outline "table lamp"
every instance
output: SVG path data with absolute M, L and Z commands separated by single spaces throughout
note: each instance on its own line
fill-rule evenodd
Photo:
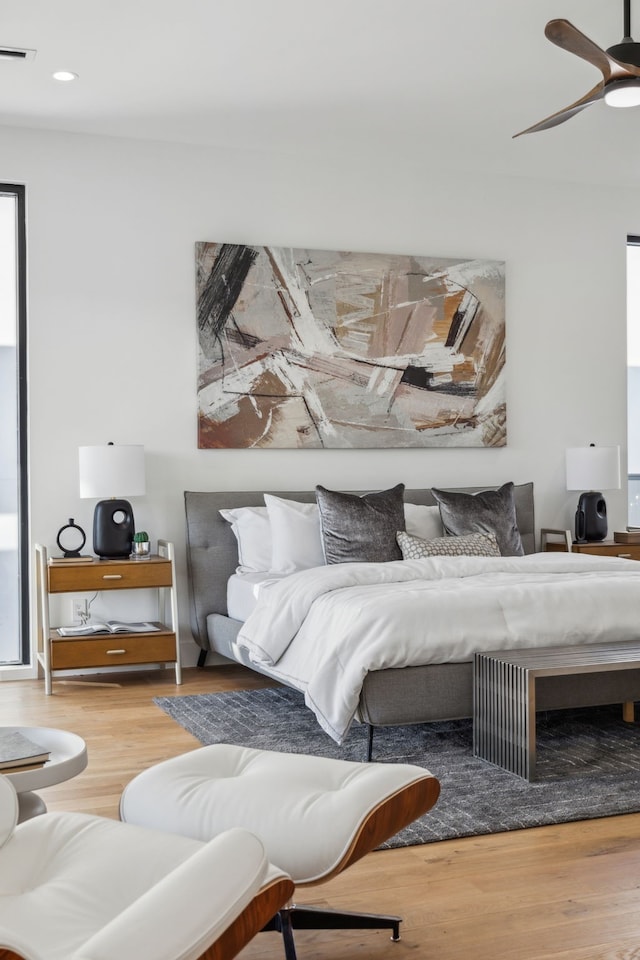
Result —
M 621 485 L 620 480 L 620 446 L 606 447 L 597 447 L 593 444 L 587 447 L 567 448 L 566 453 L 566 490 L 584 490 L 579 499 L 575 517 L 575 538 L 576 542 L 600 541 L 606 538 L 608 530 L 606 504 L 601 490 L 619 489 Z
M 96 555 L 107 560 L 130 556 L 135 528 L 132 506 L 123 496 L 141 496 L 145 494 L 145 476 L 144 447 L 140 445 L 117 445 L 110 443 L 103 445 L 79 447 L 80 498 L 100 498 L 95 507 L 93 525 L 93 548 Z

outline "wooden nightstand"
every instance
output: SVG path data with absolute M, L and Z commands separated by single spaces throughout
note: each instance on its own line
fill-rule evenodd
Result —
M 159 663 L 175 663 L 176 684 L 181 684 L 181 670 L 177 612 L 176 582 L 173 544 L 163 540 L 158 540 L 159 555 L 143 560 L 102 560 L 97 558 L 87 563 L 71 563 L 48 561 L 46 547 L 36 544 L 36 569 L 38 660 L 44 670 L 45 694 L 51 694 L 53 671 Z M 143 633 L 124 633 L 62 638 L 49 622 L 49 599 L 52 594 L 131 589 L 158 589 L 158 631 Z
M 640 560 L 640 544 L 625 544 L 617 543 L 611 540 L 584 543 L 572 542 L 571 547 L 571 552 L 588 554 L 600 556 L 609 556 L 618 557 L 636 560 Z M 567 548 L 564 543 L 554 542 L 547 541 L 543 546 L 543 551 L 554 552 L 560 551 L 566 552 Z

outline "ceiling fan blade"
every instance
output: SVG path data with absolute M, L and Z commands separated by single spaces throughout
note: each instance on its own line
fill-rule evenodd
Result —
M 568 21 L 564 19 L 556 19 L 548 22 L 545 28 L 545 36 L 557 46 L 589 62 L 600 70 L 605 81 L 630 76 L 640 76 L 640 69 L 630 64 L 621 63 L 606 52 Z
M 603 79 L 590 91 L 580 99 L 569 106 L 555 113 L 543 120 L 526 129 L 521 131 L 512 137 L 515 138 L 525 134 L 536 132 L 553 127 L 569 119 L 590 104 L 600 99 L 604 96 L 605 84 Z

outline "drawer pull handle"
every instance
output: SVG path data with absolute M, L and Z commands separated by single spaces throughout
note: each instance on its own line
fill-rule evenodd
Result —
M 118 580 L 122 579 L 122 575 L 120 574 L 113 574 L 109 575 L 105 574 L 106 575 L 103 575 L 102 579 L 107 580 Z
M 108 650 L 106 651 L 107 655 L 119 655 L 126 654 L 127 651 L 124 649 L 111 649 L 113 650 Z
M 620 558 L 627 558 L 631 559 L 631 554 L 629 553 L 619 553 L 616 555 Z

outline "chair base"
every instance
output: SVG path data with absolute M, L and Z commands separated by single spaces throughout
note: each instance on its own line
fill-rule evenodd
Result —
M 391 941 L 400 941 L 400 924 L 403 919 L 397 916 L 332 910 L 324 908 L 293 904 L 282 908 L 263 928 L 263 932 L 273 930 L 280 932 L 283 937 L 286 960 L 297 960 L 293 933 L 294 929 L 392 929 Z

